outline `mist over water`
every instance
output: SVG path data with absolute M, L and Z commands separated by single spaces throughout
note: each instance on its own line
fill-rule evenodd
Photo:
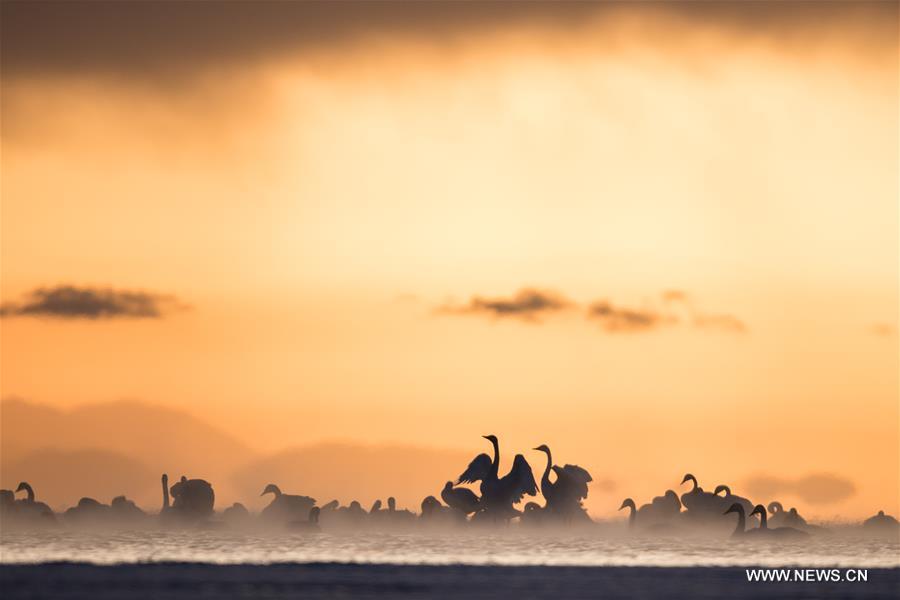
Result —
M 867 538 L 852 534 L 814 537 L 801 543 L 768 544 L 736 543 L 727 539 L 630 537 L 601 533 L 497 531 L 371 532 L 324 534 L 320 535 L 201 530 L 179 531 L 55 531 L 3 532 L 0 538 L 0 561 L 4 564 L 74 561 L 105 565 L 162 562 L 199 562 L 217 564 L 330 563 L 438 565 L 653 566 L 677 567 L 754 565 L 775 566 L 900 567 L 900 540 Z

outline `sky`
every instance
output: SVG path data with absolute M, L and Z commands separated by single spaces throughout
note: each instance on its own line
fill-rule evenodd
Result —
M 648 501 L 692 471 L 702 481 L 788 494 L 807 515 L 857 517 L 900 508 L 900 380 L 898 376 L 898 16 L 895 2 L 740 4 L 438 3 L 2 3 L 0 207 L 0 394 L 65 410 L 126 398 L 181 409 L 228 433 L 259 454 L 328 441 L 486 451 L 483 434 L 499 435 L 506 460 L 522 451 L 537 469 L 543 457 L 529 449 L 546 442 L 559 462 L 586 465 L 598 481 L 615 481 L 615 493 L 591 499 L 592 515 L 613 515 L 624 494 Z M 798 493 L 811 478 L 850 492 Z

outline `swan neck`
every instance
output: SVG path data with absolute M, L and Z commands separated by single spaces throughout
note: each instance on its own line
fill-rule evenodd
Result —
M 550 450 L 548 449 L 546 452 L 547 458 L 546 467 L 543 474 L 542 479 L 542 485 L 546 481 L 547 484 L 549 484 L 549 476 L 551 471 L 552 463 L 552 459 Z
M 492 473 L 494 476 L 498 476 L 500 459 L 499 443 L 497 439 L 492 439 L 491 441 L 493 448 L 494 455 L 492 463 Z
M 162 485 L 163 497 L 163 511 L 170 509 L 170 500 L 168 487 L 167 483 L 167 479 L 164 477 L 161 481 Z
M 760 512 L 760 529 L 767 529 L 767 515 L 765 510 L 761 511 Z
M 738 511 L 738 522 L 734 534 L 737 535 L 744 534 L 746 525 L 745 519 L 745 515 L 743 511 Z

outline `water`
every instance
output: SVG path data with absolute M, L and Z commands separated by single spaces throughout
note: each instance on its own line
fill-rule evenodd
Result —
M 763 566 L 842 567 L 900 567 L 900 541 L 847 535 L 815 536 L 798 544 L 735 543 L 729 539 L 666 539 L 567 533 L 536 535 L 520 531 L 490 531 L 389 533 L 379 532 L 303 534 L 299 533 L 260 534 L 218 530 L 196 531 L 165 531 L 83 532 L 67 530 L 24 531 L 0 534 L 0 562 L 7 564 L 67 561 L 102 565 L 171 562 L 198 562 L 214 564 L 332 563 L 419 565 L 592 566 L 651 566 L 674 567 L 755 565 Z

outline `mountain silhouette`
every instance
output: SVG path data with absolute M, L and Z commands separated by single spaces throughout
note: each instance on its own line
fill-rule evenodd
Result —
M 234 478 L 235 487 L 243 498 L 257 497 L 269 482 L 275 483 L 286 493 L 311 495 L 322 504 L 336 498 L 346 505 L 352 500 L 358 500 L 366 506 L 376 499 L 384 500 L 393 495 L 401 507 L 417 507 L 424 497 L 442 489 L 448 476 L 457 473 L 468 463 L 470 452 L 465 451 L 419 447 L 410 445 L 370 445 L 336 442 L 331 442 L 290 449 L 255 461 L 236 471 Z M 254 503 L 255 508 L 262 506 L 269 499 L 263 499 Z
M 125 493 L 143 505 L 155 508 L 159 503 L 159 474 L 163 472 L 179 475 L 197 476 L 220 483 L 223 500 L 233 495 L 228 488 L 231 472 L 256 457 L 251 450 L 234 438 L 184 411 L 135 401 L 120 401 L 87 405 L 69 410 L 62 410 L 18 399 L 0 401 L 0 481 L 4 487 L 15 486 L 18 469 L 23 465 L 38 469 L 61 480 L 67 479 L 66 468 L 75 468 L 66 457 L 79 456 L 95 469 L 115 468 L 126 463 L 131 464 L 135 472 L 147 477 L 147 493 L 143 492 L 143 481 L 121 479 L 118 493 Z M 31 480 L 39 494 L 49 503 L 76 503 L 78 494 L 62 486 L 39 489 L 34 474 L 21 474 Z M 62 461 L 55 470 L 47 457 L 54 457 Z M 140 489 L 125 489 L 124 481 L 131 482 Z
M 33 487 L 40 500 L 44 501 L 57 511 L 74 504 L 82 497 L 89 496 L 108 504 L 114 496 L 124 494 L 141 504 L 154 507 L 158 504 L 160 495 L 154 471 L 138 461 L 114 452 L 95 449 L 73 450 L 44 449 L 33 452 L 14 462 L 9 462 L 3 457 L 2 476 L 2 487 L 13 490 L 18 481 L 28 481 Z

